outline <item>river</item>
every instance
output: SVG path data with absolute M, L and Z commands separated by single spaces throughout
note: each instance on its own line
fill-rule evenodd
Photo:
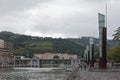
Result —
M 70 72 L 62 71 L 64 70 L 60 71 L 52 71 L 53 68 L 26 68 L 16 67 L 14 68 L 0 68 L 0 80 L 64 80 L 64 78 L 70 74 Z

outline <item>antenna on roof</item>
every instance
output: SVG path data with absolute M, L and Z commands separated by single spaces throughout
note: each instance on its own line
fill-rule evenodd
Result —
M 107 0 L 106 0 L 105 4 L 105 8 L 106 20 L 106 25 L 105 25 L 107 29 Z

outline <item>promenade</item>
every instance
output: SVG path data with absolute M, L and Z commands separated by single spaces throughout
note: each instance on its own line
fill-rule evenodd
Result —
M 85 70 L 77 69 L 79 70 L 76 70 L 73 72 L 72 73 L 67 79 L 64 80 L 120 80 L 120 69 L 112 69 L 102 70 L 94 69 L 93 71 Z
M 116 69 L 117 70 L 111 70 L 113 69 L 109 70 L 98 71 L 94 71 L 82 70 L 78 72 L 80 73 L 78 73 L 80 77 L 80 79 L 78 80 L 120 80 L 120 71 Z

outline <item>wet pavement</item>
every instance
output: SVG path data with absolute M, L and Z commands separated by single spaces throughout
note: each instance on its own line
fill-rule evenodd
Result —
M 120 69 L 111 69 L 101 70 L 97 69 L 89 70 L 81 69 L 83 70 L 79 69 L 77 70 L 73 72 L 72 71 L 72 75 L 71 73 L 67 79 L 64 80 L 120 80 Z
M 120 80 L 120 69 L 110 69 L 106 70 L 95 70 L 91 71 L 85 70 L 80 70 L 79 73 L 78 73 L 80 78 L 78 79 L 81 80 Z

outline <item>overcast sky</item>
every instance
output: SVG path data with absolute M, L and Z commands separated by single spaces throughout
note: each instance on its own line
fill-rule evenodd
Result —
M 106 1 L 107 1 L 108 7 L 107 11 L 108 15 L 108 28 L 107 30 L 108 38 L 112 38 L 112 35 L 117 28 L 118 27 L 120 26 L 120 0 L 4 0 L 0 0 L 0 31 L 9 31 L 17 33 L 30 35 L 44 37 L 55 37 L 60 38 L 58 37 L 67 38 L 76 38 L 84 36 L 93 36 L 98 37 L 98 13 L 106 14 L 105 13 L 105 5 Z

